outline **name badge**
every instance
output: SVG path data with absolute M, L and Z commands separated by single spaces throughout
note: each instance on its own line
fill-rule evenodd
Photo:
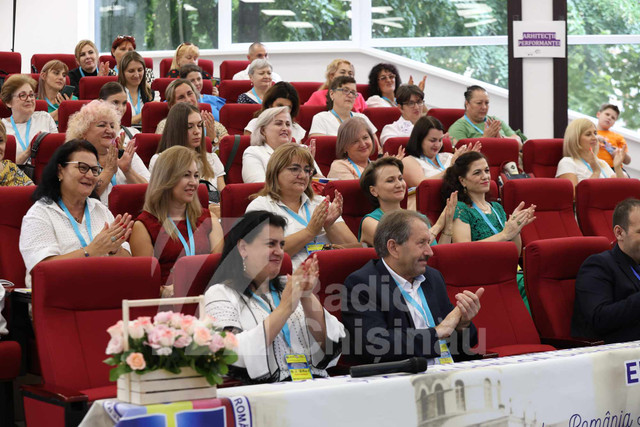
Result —
M 437 363 L 442 365 L 446 364 L 450 364 L 453 363 L 453 360 L 450 352 L 448 346 L 444 340 L 439 340 L 440 350 L 441 356 L 437 359 Z
M 308 380 L 313 379 L 310 370 L 305 354 L 290 354 L 285 357 L 288 366 L 292 381 L 297 381 Z
M 307 244 L 306 247 L 305 247 L 308 254 L 309 255 L 315 252 L 323 250 L 324 246 L 324 244 L 322 243 L 309 243 L 311 244 Z

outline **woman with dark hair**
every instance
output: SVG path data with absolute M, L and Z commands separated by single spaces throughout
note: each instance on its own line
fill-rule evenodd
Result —
M 86 140 L 70 140 L 58 148 L 44 169 L 40 183 L 33 195 L 34 204 L 23 218 L 19 244 L 19 248 L 26 266 L 26 286 L 31 287 L 31 272 L 35 265 L 43 261 L 98 256 L 130 256 L 129 246 L 126 242 L 131 232 L 131 215 L 127 214 L 114 217 L 105 205 L 95 198 L 95 187 L 102 169 L 99 165 L 97 149 Z
M 129 35 L 118 35 L 114 40 L 112 44 L 111 53 L 116 62 L 116 66 L 109 73 L 109 75 L 119 75 L 119 65 L 121 60 L 126 53 L 136 50 L 136 42 L 134 37 Z M 154 77 L 152 68 L 146 68 L 145 75 L 145 79 L 148 85 L 151 85 Z
M 121 121 L 126 111 L 128 102 L 126 93 L 122 85 L 117 82 L 106 82 L 100 90 L 98 99 L 108 102 L 115 106 L 120 116 Z M 134 138 L 136 134 L 140 133 L 139 130 L 132 127 L 121 126 L 121 132 L 119 137 L 122 142 L 122 146 L 126 147 L 130 140 Z
M 423 117 L 426 111 L 424 101 L 424 93 L 418 86 L 406 84 L 399 87 L 396 92 L 396 102 L 402 116 L 397 120 L 384 126 L 380 136 L 380 140 L 383 145 L 389 138 L 398 137 L 406 137 L 410 135 L 414 126 L 419 118 Z
M 326 67 L 325 77 L 326 79 L 322 86 L 317 91 L 313 93 L 304 105 L 310 105 L 323 106 L 327 104 L 327 95 L 334 79 L 342 76 L 355 77 L 355 69 L 352 63 L 345 59 L 335 59 Z M 354 101 L 353 108 L 353 112 L 363 112 L 367 106 L 362 94 L 358 93 Z
M 468 151 L 480 151 L 482 145 L 478 142 L 472 146 L 465 145 L 456 149 L 454 153 L 441 153 L 444 134 L 443 127 L 440 121 L 434 117 L 428 116 L 424 116 L 417 121 L 409 138 L 406 149 L 406 155 L 403 159 L 403 163 L 405 168 L 405 179 L 409 187 L 417 187 L 423 179 L 441 179 L 444 175 L 446 169 L 462 154 Z
M 312 291 L 319 275 L 317 258 L 313 257 L 306 261 L 287 277 L 278 277 L 284 255 L 286 219 L 268 211 L 257 210 L 245 214 L 230 231 L 226 238 L 219 266 L 205 294 L 206 313 L 215 317 L 218 325 L 235 334 L 238 341 L 238 361 L 233 365 L 232 374 L 250 382 L 271 382 L 291 379 L 289 364 L 293 355 L 309 369 L 309 375 L 317 377 L 328 377 L 326 369 L 336 364 L 341 352 L 341 341 L 345 336 L 344 326 L 324 308 Z
M 149 85 L 146 80 L 146 66 L 143 58 L 135 50 L 124 54 L 118 64 L 120 71 L 118 75 L 118 81 L 125 89 L 130 104 L 132 109 L 132 124 L 141 124 L 141 113 L 144 103 L 153 101 L 154 96 Z
M 249 135 L 256 131 L 258 118 L 266 109 L 285 106 L 289 108 L 289 112 L 291 119 L 291 131 L 292 137 L 295 141 L 300 143 L 304 138 L 307 131 L 294 121 L 299 112 L 300 103 L 298 94 L 294 86 L 287 82 L 282 81 L 273 85 L 266 93 L 260 110 L 255 113 L 254 117 L 247 125 L 244 130 L 244 135 Z
M 480 86 L 474 85 L 467 88 L 464 94 L 465 102 L 465 113 L 463 117 L 459 119 L 450 126 L 448 132 L 454 144 L 461 139 L 468 138 L 490 137 L 515 139 L 522 146 L 522 140 L 509 126 L 506 122 L 502 121 L 496 117 L 488 115 L 489 105 L 489 96 L 486 90 Z
M 374 66 L 371 70 L 369 76 L 369 82 L 368 89 L 369 97 L 366 102 L 368 108 L 385 107 L 397 107 L 395 96 L 396 91 L 402 83 L 398 70 L 393 64 L 385 63 L 381 63 Z

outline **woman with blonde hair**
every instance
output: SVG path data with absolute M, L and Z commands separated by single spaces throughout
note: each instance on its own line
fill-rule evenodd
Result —
M 57 60 L 51 60 L 46 63 L 40 72 L 38 87 L 38 93 L 37 98 L 46 101 L 48 105 L 48 112 L 57 123 L 59 105 L 62 101 L 71 99 L 75 100 L 79 99 L 75 96 L 70 96 L 66 94 L 62 94 L 61 91 L 66 85 L 66 78 L 69 71 L 67 65 L 61 61 Z
M 341 194 L 336 190 L 333 202 L 329 202 L 329 198 L 314 195 L 311 185 L 311 179 L 314 174 L 314 160 L 308 149 L 297 144 L 287 143 L 277 148 L 269 160 L 267 167 L 264 187 L 249 205 L 246 211 L 264 210 L 284 216 L 287 221 L 284 250 L 291 256 L 294 270 L 313 252 L 336 247 L 360 246 L 356 238 L 341 217 L 343 202 Z
M 311 95 L 309 99 L 304 105 L 327 105 L 327 93 L 331 86 L 332 81 L 337 77 L 346 76 L 353 78 L 355 77 L 355 70 L 353 65 L 346 59 L 334 59 L 327 67 L 325 75 L 326 79 L 322 86 L 315 92 Z M 361 113 L 367 108 L 366 103 L 362 94 L 358 93 L 353 106 L 353 111 Z
M 72 70 L 70 70 L 68 74 L 71 86 L 74 86 L 74 95 L 79 97 L 79 82 L 82 77 L 97 76 L 108 76 L 110 71 L 108 62 L 99 62 L 99 51 L 96 45 L 90 40 L 82 40 L 76 45 L 74 53 L 78 67 Z
M 118 82 L 124 87 L 128 97 L 128 100 L 132 108 L 132 124 L 141 124 L 141 113 L 143 104 L 154 100 L 154 96 L 146 79 L 146 66 L 144 60 L 138 52 L 131 51 L 123 55 L 118 65 L 119 69 L 118 78 Z
M 180 68 L 183 66 L 188 64 L 197 65 L 198 59 L 200 54 L 198 46 L 195 45 L 189 42 L 184 42 L 177 47 L 171 65 L 170 70 L 165 77 L 176 78 L 180 77 Z M 212 79 L 211 75 L 205 71 L 201 70 L 202 79 Z
M 574 120 L 568 125 L 565 131 L 563 145 L 563 157 L 560 161 L 556 173 L 556 177 L 569 179 L 574 187 L 581 181 L 585 179 L 592 179 L 616 177 L 623 178 L 627 177 L 622 168 L 625 152 L 621 149 L 616 149 L 613 156 L 614 170 L 606 162 L 597 157 L 600 148 L 595 125 L 590 120 L 582 118 Z
M 198 164 L 199 159 L 196 152 L 186 147 L 174 146 L 166 150 L 157 162 L 157 167 L 153 169 L 145 197 L 143 212 L 138 216 L 134 224 L 130 242 L 133 256 L 153 256 L 159 259 L 163 286 L 162 292 L 163 296 L 171 295 L 173 282 L 169 275 L 176 261 L 183 256 L 212 253 L 214 250 L 221 251 L 223 240 L 222 230 L 216 217 L 213 222 L 209 211 L 202 208 L 197 193 L 200 178 Z

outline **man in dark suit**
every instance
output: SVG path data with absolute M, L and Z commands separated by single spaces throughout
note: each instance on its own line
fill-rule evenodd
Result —
M 413 211 L 401 210 L 385 214 L 377 227 L 374 237 L 374 245 L 379 259 L 371 261 L 348 277 L 345 282 L 343 300 L 347 305 L 343 307 L 342 320 L 349 332 L 351 358 L 363 363 L 399 360 L 414 356 L 422 356 L 440 363 L 450 362 L 446 353 L 449 349 L 454 357 L 477 342 L 477 332 L 471 320 L 480 310 L 479 298 L 485 290 L 481 287 L 475 294 L 469 291 L 456 295 L 457 305 L 453 306 L 448 297 L 444 280 L 440 272 L 427 266 L 427 260 L 433 253 L 429 245 L 430 233 L 424 217 Z
M 599 339 L 610 343 L 640 340 L 640 255 L 640 199 L 627 199 L 617 205 L 613 214 L 613 229 L 617 242 L 613 249 L 591 256 L 585 260 L 578 273 L 575 284 L 576 288 L 572 324 L 572 336 Z

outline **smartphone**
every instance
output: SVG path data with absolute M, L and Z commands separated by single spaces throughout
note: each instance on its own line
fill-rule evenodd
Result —
M 62 89 L 60 93 L 64 96 L 65 95 L 69 97 L 70 98 L 72 97 L 75 90 L 75 86 L 65 85 L 63 89 Z
M 125 150 L 123 149 L 119 149 L 118 152 L 118 158 L 121 158 L 123 155 Z

